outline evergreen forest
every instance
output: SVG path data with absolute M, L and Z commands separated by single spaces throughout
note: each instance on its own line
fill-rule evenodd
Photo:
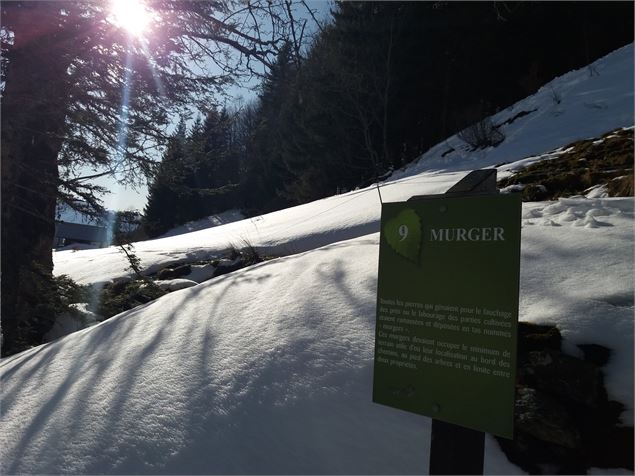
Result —
M 248 217 L 322 198 L 335 193 L 369 185 L 417 158 L 432 145 L 461 130 L 469 148 L 495 146 L 501 139 L 494 124 L 484 124 L 478 121 L 535 92 L 542 84 L 570 70 L 579 68 L 616 48 L 633 41 L 633 4 L 624 2 L 340 2 L 332 7 L 332 21 L 318 29 L 311 43 L 303 49 L 291 40 L 284 44 L 259 87 L 257 99 L 238 105 L 209 105 L 189 129 L 181 122 L 171 138 L 151 184 L 143 222 L 146 233 L 153 238 L 177 225 L 229 209 L 239 209 Z M 481 130 L 468 129 L 477 123 Z

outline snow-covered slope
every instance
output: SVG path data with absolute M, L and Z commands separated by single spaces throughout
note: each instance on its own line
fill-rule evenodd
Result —
M 57 341 L 2 361 L 3 397 L 1 443 L 3 473 L 324 473 L 425 473 L 428 467 L 429 419 L 371 404 L 378 233 L 261 264 L 169 295 L 154 302 Z M 632 403 L 633 343 L 633 208 L 631 199 L 567 200 L 563 208 L 543 203 L 529 206 L 523 228 L 521 320 L 558 323 L 569 351 L 576 352 L 574 344 L 594 342 L 614 348 L 614 357 L 606 371 L 610 397 Z M 523 472 L 506 462 L 496 443 L 487 439 L 486 473 L 518 474 Z M 596 217 L 605 227 L 587 228 L 567 219 L 571 213 Z M 626 420 L 632 422 L 632 406 Z
M 530 113 L 516 119 L 510 124 L 503 125 L 501 130 L 506 136 L 505 140 L 497 147 L 470 153 L 466 146 L 456 135 L 429 150 L 418 162 L 392 176 L 410 176 L 421 172 L 470 170 L 518 160 L 530 156 L 539 155 L 577 140 L 596 137 L 615 128 L 633 126 L 634 93 L 633 44 L 630 44 L 593 63 L 593 74 L 588 67 L 572 71 L 546 84 L 535 94 L 492 116 L 492 122 L 497 125 L 511 120 L 521 112 Z M 560 104 L 554 100 L 554 93 L 559 96 Z M 454 151 L 443 155 L 451 147 Z
M 0 361 L 2 388 L 0 455 L 1 473 L 127 473 L 260 473 L 427 473 L 430 419 L 371 404 L 372 370 L 380 203 L 372 187 L 259 217 L 192 233 L 136 244 L 144 265 L 156 267 L 167 262 L 207 256 L 245 238 L 257 246 L 292 254 L 184 289 L 56 341 Z M 609 397 L 628 405 L 623 422 L 633 424 L 633 199 L 591 199 L 580 197 L 524 205 L 523 213 L 520 320 L 542 323 L 556 323 L 563 333 L 565 351 L 577 355 L 577 344 L 598 343 L 614 350 L 605 369 Z M 448 145 L 441 144 L 381 187 L 384 200 L 401 200 L 415 194 L 442 193 L 471 169 L 500 162 L 514 162 L 564 145 L 570 140 L 599 135 L 616 127 L 633 125 L 633 45 L 598 61 L 599 76 L 589 76 L 586 68 L 553 81 L 563 91 L 562 114 L 543 112 L 552 102 L 545 90 L 519 104 L 509 114 L 539 105 L 539 109 L 504 128 L 508 139 L 496 149 L 460 155 L 459 150 L 441 157 Z M 55 253 L 56 270 L 88 284 L 124 274 L 125 263 L 115 249 Z M 488 474 L 518 474 L 523 472 L 507 461 L 496 442 L 487 436 L 484 472 Z M 604 101 L 608 109 L 579 105 L 591 101 Z
M 434 147 L 404 171 L 398 171 L 382 185 L 381 193 L 384 201 L 400 201 L 414 195 L 443 193 L 469 170 L 515 161 L 546 152 L 575 140 L 598 136 L 614 128 L 632 126 L 634 93 L 633 57 L 634 51 L 632 43 L 597 61 L 594 65 L 598 74 L 590 75 L 587 67 L 574 71 L 554 80 L 532 96 L 497 114 L 493 122 L 500 124 L 524 111 L 535 111 L 501 128 L 507 139 L 497 147 L 474 152 L 467 151 L 467 147 L 456 135 Z M 245 240 L 269 254 L 287 255 L 374 232 L 379 230 L 380 203 L 376 187 L 370 187 L 269 214 L 191 233 L 138 243 L 135 251 L 149 272 L 169 263 L 207 258 Z M 54 254 L 55 273 L 69 275 L 82 284 L 106 281 L 126 274 L 127 262 L 115 247 L 96 250 L 59 252 Z M 557 90 L 563 99 L 559 105 L 552 100 L 552 90 Z M 450 148 L 455 150 L 443 156 Z
M 210 228 L 241 220 L 245 218 L 239 210 L 229 210 L 224 212 L 186 223 L 180 226 L 174 228 L 163 234 L 160 238 L 165 238 Z

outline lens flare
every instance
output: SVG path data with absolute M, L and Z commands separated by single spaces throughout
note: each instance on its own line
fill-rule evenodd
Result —
M 110 9 L 112 16 L 112 23 L 118 27 L 122 28 L 131 35 L 139 38 L 143 37 L 149 26 L 151 18 L 151 14 L 143 2 L 135 0 L 112 0 Z

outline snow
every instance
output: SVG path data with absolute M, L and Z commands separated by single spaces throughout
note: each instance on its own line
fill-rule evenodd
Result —
M 203 265 L 191 265 L 191 272 L 185 276 L 186 278 L 195 282 L 200 283 L 207 280 L 212 278 L 216 270 L 216 266 L 212 264 L 207 264 Z
M 84 250 L 97 249 L 101 246 L 92 244 L 80 243 L 71 243 L 71 244 L 60 247 L 54 249 L 54 252 L 69 251 L 75 251 Z
M 161 235 L 161 238 L 169 237 L 209 228 L 241 220 L 245 218 L 239 210 L 230 210 L 194 221 L 189 222 L 175 228 Z
M 50 331 L 44 336 L 44 341 L 49 342 L 74 332 L 96 324 L 101 320 L 101 317 L 88 309 L 88 305 L 85 303 L 74 303 L 69 306 L 75 309 L 78 313 L 65 313 L 58 317 Z
M 188 279 L 176 278 L 178 279 L 160 280 L 155 283 L 161 289 L 167 291 L 175 291 L 198 285 L 199 284 L 195 281 Z
M 377 235 L 335 244 L 297 256 L 272 261 L 180 291 L 51 344 L 2 361 L 4 387 L 2 448 L 4 472 L 67 473 L 307 473 L 402 473 L 423 472 L 427 464 L 424 450 L 429 421 L 370 403 L 371 394 Z M 316 276 L 322 280 L 319 293 L 305 292 L 315 286 Z
M 0 437 L 6 472 L 103 473 L 399 473 L 425 473 L 430 427 L 429 419 L 372 404 L 371 399 L 378 233 L 259 264 L 168 295 L 156 301 L 49 344 L 3 360 L 3 433 Z M 572 211 L 605 210 L 604 220 L 611 226 L 600 229 L 579 228 L 568 222 L 557 228 L 523 224 L 520 320 L 555 323 L 562 330 L 567 351 L 576 352 L 575 344 L 594 342 L 611 347 L 615 352 L 605 372 L 610 397 L 632 403 L 633 279 L 633 205 L 631 199 L 579 199 L 530 204 L 530 209 L 542 214 L 549 207 L 554 221 Z M 517 474 L 521 471 L 506 461 L 493 439 L 487 443 L 486 462 L 487 473 Z M 633 424 L 631 405 L 625 422 Z
M 148 274 L 169 264 L 207 260 L 245 242 L 279 258 L 209 280 L 214 265 L 195 264 L 186 279 L 199 283 L 57 340 L 0 361 L 2 400 L 0 443 L 1 473 L 152 474 L 212 473 L 425 474 L 428 469 L 430 419 L 371 403 L 380 204 L 376 188 L 370 187 L 254 218 L 135 244 L 136 252 Z M 613 349 L 605 369 L 608 396 L 627 405 L 622 423 L 633 425 L 633 331 L 634 199 L 617 199 L 591 195 L 523 205 L 520 320 L 556 324 L 563 334 L 565 352 L 581 356 L 577 344 L 596 343 Z M 633 127 L 633 44 L 596 62 L 599 76 L 589 76 L 587 69 L 570 72 L 494 118 L 500 122 L 522 110 L 538 109 L 503 128 L 507 139 L 496 148 L 471 153 L 462 148 L 456 136 L 433 148 L 418 161 L 381 184 L 384 201 L 404 200 L 413 195 L 443 193 L 471 169 L 509 162 L 499 169 L 503 174 L 541 159 L 557 160 L 558 150 L 573 140 L 599 136 L 617 127 Z M 103 283 L 127 275 L 125 258 L 113 248 L 55 252 L 55 271 L 85 284 Z M 494 438 L 486 436 L 485 467 L 486 474 L 524 474 L 519 468 L 506 460 Z M 550 96 L 550 87 L 558 90 L 564 100 L 556 108 Z M 441 156 L 451 143 L 456 152 Z
M 542 155 L 549 151 L 563 147 L 577 140 L 596 137 L 616 128 L 633 126 L 634 77 L 633 60 L 633 43 L 610 54 L 594 63 L 599 75 L 590 76 L 587 67 L 565 74 L 545 85 L 535 94 L 492 116 L 493 124 L 501 124 L 521 111 L 536 111 L 500 128 L 507 138 L 498 147 L 474 152 L 465 151 L 466 147 L 458 137 L 454 136 L 434 147 L 424 155 L 424 159 L 397 173 L 393 177 L 431 170 L 471 170 L 476 166 L 480 168 Z M 563 99 L 560 105 L 553 104 L 552 89 L 561 93 Z M 452 146 L 456 151 L 441 156 Z
M 571 198 L 558 201 L 526 204 L 523 216 L 549 215 L 550 224 L 538 222 L 531 218 L 523 218 L 521 258 L 520 320 L 556 324 L 564 337 L 563 346 L 566 353 L 581 357 L 577 344 L 594 343 L 610 347 L 614 351 L 609 363 L 604 369 L 609 397 L 627 404 L 628 410 L 621 416 L 624 424 L 633 425 L 633 296 L 635 286 L 633 272 L 635 257 L 633 244 L 634 204 L 632 198 L 595 199 Z M 578 220 L 584 221 L 593 215 L 600 217 L 597 227 L 576 226 Z M 588 217 L 574 220 L 570 217 Z

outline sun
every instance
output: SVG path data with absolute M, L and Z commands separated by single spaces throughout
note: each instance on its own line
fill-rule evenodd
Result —
M 131 35 L 139 38 L 143 37 L 148 28 L 151 17 L 151 13 L 146 7 L 144 3 L 138 0 L 111 0 L 110 7 L 113 24 L 123 29 Z

